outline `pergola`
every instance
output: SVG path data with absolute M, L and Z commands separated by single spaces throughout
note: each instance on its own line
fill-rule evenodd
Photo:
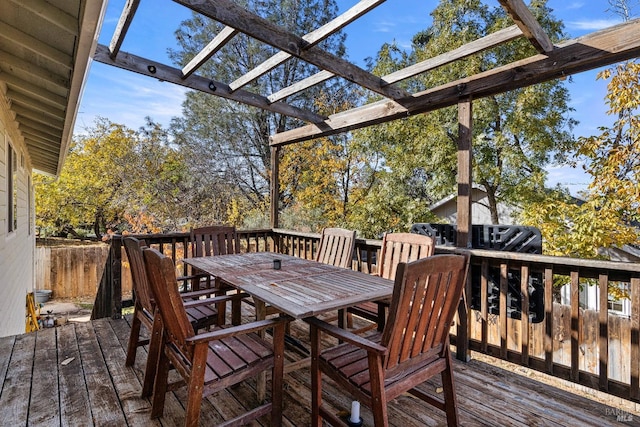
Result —
M 458 246 L 470 246 L 471 231 L 472 137 L 472 100 L 555 79 L 640 56 L 640 20 L 634 20 L 555 45 L 522 0 L 498 0 L 512 20 L 513 25 L 452 50 L 384 76 L 375 75 L 318 47 L 318 43 L 381 4 L 385 0 L 362 0 L 338 17 L 306 35 L 293 34 L 246 10 L 230 0 L 178 0 L 174 1 L 225 26 L 215 38 L 182 69 L 121 51 L 120 48 L 141 0 L 128 0 L 123 11 L 109 46 L 98 45 L 95 55 L 97 61 L 193 89 L 301 120 L 307 124 L 271 136 L 271 227 L 278 227 L 278 162 L 280 150 L 286 145 L 345 132 L 458 104 L 459 115 L 458 164 Z M 527 58 L 416 93 L 410 93 L 398 86 L 399 82 L 477 53 L 509 42 L 519 37 L 526 37 L 538 53 Z M 220 82 L 198 75 L 198 69 L 240 31 L 280 51 L 233 82 Z M 288 104 L 286 98 L 331 78 L 345 79 L 382 96 L 382 100 L 335 113 L 328 117 Z M 248 84 L 293 57 L 297 57 L 321 69 L 318 73 L 271 94 L 254 93 L 242 88 Z M 402 8 L 402 0 L 394 0 Z

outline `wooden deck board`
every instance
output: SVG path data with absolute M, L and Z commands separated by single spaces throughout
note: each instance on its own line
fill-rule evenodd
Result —
M 35 349 L 36 335 L 32 334 L 30 335 L 21 335 L 16 337 L 11 358 L 8 365 L 7 373 L 4 379 L 2 393 L 0 396 L 0 408 L 2 408 L 2 422 L 8 425 L 17 425 L 27 419 L 29 407 L 29 398 L 31 385 L 29 379 L 33 377 L 32 367 Z
M 88 323 L 79 323 L 76 327 L 76 331 L 80 356 L 82 360 L 82 368 L 84 375 L 90 402 L 93 419 L 105 420 L 105 424 L 120 425 L 126 425 L 125 417 L 116 393 L 114 383 L 114 379 L 107 368 L 104 356 L 102 352 L 106 349 L 100 347 L 95 334 L 95 327 L 99 327 L 100 323 L 95 325 Z
M 74 426 L 120 425 L 139 426 L 180 426 L 184 423 L 185 388 L 168 393 L 164 416 L 158 420 L 149 420 L 150 401 L 139 397 L 146 357 L 146 347 L 139 348 L 135 365 L 131 368 L 123 366 L 130 327 L 128 319 L 114 320 L 104 319 L 84 324 L 72 324 L 14 337 L 0 338 L 0 417 L 3 425 Z M 614 405 L 608 405 L 513 372 L 500 366 L 492 366 L 476 359 L 468 363 L 454 362 L 461 425 L 474 427 L 513 426 L 606 426 L 640 425 L 640 414 L 620 411 Z M 255 380 L 251 380 L 209 397 L 203 401 L 201 425 L 214 425 L 239 413 L 245 408 L 256 407 Z M 285 378 L 283 425 L 304 427 L 310 424 L 310 375 L 307 367 L 287 374 Z M 409 395 L 403 395 L 389 403 L 390 425 L 395 427 L 444 426 L 446 422 L 443 414 Z M 325 379 L 323 399 L 330 409 L 337 413 L 350 408 L 351 397 L 346 395 L 331 381 Z M 304 322 L 293 322 L 292 332 L 302 343 L 309 339 Z M 437 378 L 420 386 L 426 392 L 435 393 L 440 384 Z M 366 426 L 374 425 L 370 411 L 363 406 L 362 415 Z M 287 361 L 298 360 L 303 356 L 288 350 Z M 615 419 L 621 413 L 632 417 L 621 423 Z M 253 426 L 269 426 L 268 416 Z M 65 366 L 61 363 L 72 358 Z
M 32 390 L 28 418 L 28 425 L 47 426 L 59 426 L 60 412 L 58 380 L 58 363 L 56 351 L 56 333 L 55 329 L 46 329 L 37 335 L 33 369 L 33 373 L 39 383 L 47 386 L 41 387 L 32 386 Z
M 168 393 L 165 400 L 165 406 L 164 415 L 159 421 L 163 427 L 179 427 L 184 425 L 184 408 L 173 393 Z M 138 347 L 137 351 L 137 355 L 134 366 L 127 369 L 133 372 L 139 384 L 139 387 L 134 397 L 142 401 L 139 397 L 144 379 L 144 373 L 147 354 L 146 347 Z M 125 317 L 124 321 L 110 322 L 110 324 L 115 333 L 122 348 L 123 353 L 126 354 L 130 329 L 131 317 Z M 140 333 L 144 336 L 148 333 L 143 326 Z M 120 363 L 124 367 L 124 356 Z M 149 408 L 151 408 L 151 404 L 149 400 Z
M 14 336 L 0 338 L 0 384 L 4 383 L 8 369 L 9 364 L 14 347 L 16 337 Z M 1 395 L 2 389 L 0 389 L 0 397 Z
M 70 324 L 69 326 L 57 328 L 57 340 L 58 360 L 59 378 L 58 376 L 60 398 L 61 416 L 60 425 L 64 426 L 85 425 L 89 426 L 93 425 L 93 419 L 91 415 L 91 410 L 78 345 L 75 324 Z M 35 386 L 47 387 L 47 384 L 39 384 L 35 378 L 31 380 Z
M 115 391 L 121 404 L 124 415 L 129 426 L 159 426 L 159 422 L 150 420 L 151 406 L 147 400 L 139 398 L 141 387 L 141 383 L 135 375 L 131 375 L 132 368 L 125 367 L 123 361 L 126 356 L 125 347 L 123 348 L 116 334 L 109 323 L 105 322 L 94 322 L 94 328 L 103 353 L 105 363 L 115 387 Z

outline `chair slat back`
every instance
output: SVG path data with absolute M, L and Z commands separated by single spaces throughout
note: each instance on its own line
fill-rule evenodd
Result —
M 355 245 L 355 238 L 356 232 L 352 230 L 348 230 L 340 228 L 325 228 L 322 232 L 321 238 L 316 257 L 316 261 L 331 265 L 350 269 L 352 265 L 352 258 Z
M 386 233 L 383 238 L 378 265 L 378 276 L 392 280 L 395 278 L 397 267 L 400 262 L 406 263 L 434 255 L 435 251 L 435 238 L 413 233 Z
M 382 342 L 389 350 L 384 367 L 389 370 L 410 364 L 413 358 L 420 360 L 441 354 L 448 342 L 449 329 L 455 314 L 465 286 L 469 257 L 465 255 L 436 255 L 408 263 L 400 263 L 398 267 L 388 319 L 383 333 Z
M 234 254 L 239 253 L 239 240 L 234 226 L 227 226 L 217 225 L 192 229 L 190 236 L 192 247 L 192 256 L 210 256 L 230 254 Z
M 138 300 L 142 308 L 149 313 L 153 314 L 153 306 L 150 287 L 148 280 L 143 257 L 143 249 L 147 247 L 145 242 L 132 237 L 125 237 L 123 240 L 131 271 L 133 288 L 136 300 Z
M 152 295 L 160 314 L 168 340 L 174 344 L 183 351 L 185 355 L 190 355 L 190 349 L 186 346 L 185 342 L 187 338 L 194 336 L 194 330 L 187 316 L 183 301 L 179 293 L 176 277 L 175 267 L 173 261 L 155 249 L 149 248 L 145 248 L 143 252 L 146 269 Z

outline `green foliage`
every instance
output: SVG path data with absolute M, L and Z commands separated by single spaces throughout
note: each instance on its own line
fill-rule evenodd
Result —
M 199 187 L 214 190 L 219 195 L 221 203 L 234 203 L 251 215 L 240 215 L 238 210 L 233 212 L 234 221 L 252 218 L 251 223 L 264 222 L 258 219 L 268 213 L 271 156 L 268 137 L 277 131 L 282 131 L 300 124 L 297 120 L 212 96 L 208 93 L 190 92 L 183 106 L 183 116 L 172 123 L 172 132 L 181 153 L 190 160 L 188 166 L 191 174 Z M 246 0 L 244 6 L 266 19 L 295 34 L 305 34 L 319 27 L 336 16 L 337 8 L 335 0 L 308 0 L 300 1 L 278 0 Z M 224 82 L 232 82 L 272 56 L 276 52 L 273 48 L 239 33 L 198 71 L 200 75 Z M 176 65 L 183 66 L 195 55 L 202 50 L 221 29 L 221 25 L 194 14 L 192 19 L 183 22 L 176 32 L 180 49 L 170 53 Z M 273 93 L 315 73 L 316 68 L 293 57 L 264 76 L 249 83 L 243 90 L 263 94 Z M 289 104 L 311 110 L 316 109 L 315 99 L 319 98 L 322 92 L 331 94 L 333 82 L 293 95 L 285 101 Z M 337 55 L 344 54 L 344 35 L 338 33 L 319 43 L 322 48 Z
M 47 177 L 37 175 L 33 178 L 36 189 L 37 226 L 61 229 L 67 226 L 76 227 L 90 224 L 99 237 L 107 228 L 119 222 L 125 213 L 125 208 L 119 192 L 123 188 L 127 171 L 125 165 L 130 164 L 134 153 L 131 149 L 131 140 L 135 138 L 134 133 L 129 129 L 100 120 L 87 136 L 73 142 L 59 179 L 54 181 Z
M 159 126 L 149 121 L 146 126 L 138 132 L 100 118 L 86 135 L 77 137 L 73 143 L 60 176 L 57 180 L 41 175 L 36 175 L 33 180 L 36 185 L 36 217 L 38 226 L 73 234 L 79 228 L 90 226 L 98 238 L 108 231 L 158 232 L 178 229 L 190 220 L 185 203 L 190 200 L 187 194 L 189 179 L 182 156 L 169 145 L 166 132 Z
M 554 197 L 527 207 L 524 212 L 524 220 L 529 224 L 539 226 L 545 240 L 545 253 L 586 258 L 602 258 L 599 248 L 621 247 L 627 244 L 640 244 L 640 234 L 636 225 L 640 219 L 640 156 L 640 132 L 638 111 L 640 106 L 640 64 L 631 61 L 600 72 L 598 78 L 610 79 L 606 101 L 610 108 L 608 113 L 618 118 L 610 128 L 600 127 L 601 135 L 580 139 L 580 145 L 576 149 L 578 157 L 586 161 L 585 171 L 593 177 L 583 203 L 577 204 L 565 194 L 556 193 Z
M 578 153 L 588 160 L 587 172 L 594 177 L 589 187 L 590 196 L 601 210 L 607 210 L 618 216 L 622 222 L 628 224 L 640 222 L 640 151 L 640 83 L 640 63 L 632 60 L 601 72 L 597 78 L 610 79 L 606 101 L 609 106 L 608 114 L 618 118 L 610 128 L 601 127 L 601 135 L 581 139 Z
M 367 165 L 370 191 L 360 193 L 359 206 L 355 208 L 353 222 L 359 230 L 366 230 L 374 236 L 389 228 L 404 227 L 419 218 L 429 218 L 428 206 L 456 191 L 458 111 L 452 107 L 354 132 L 354 145 L 371 159 Z M 519 203 L 538 198 L 543 193 L 546 165 L 565 160 L 561 155 L 576 144 L 569 132 L 575 122 L 568 117 L 571 110 L 568 105 L 569 95 L 564 83 L 555 81 L 473 101 L 473 132 L 474 182 L 482 184 L 488 193 L 494 223 L 498 223 L 497 206 L 501 201 Z M 383 75 L 449 51 L 512 24 L 501 7 L 491 8 L 475 0 L 442 0 L 432 14 L 434 24 L 415 36 L 412 51 L 404 54 L 396 45 L 385 45 L 380 49 L 373 68 L 374 74 Z M 464 78 L 531 55 L 534 51 L 529 42 L 524 38 L 438 68 L 401 83 L 411 92 L 426 90 L 460 78 Z M 563 37 L 562 24 L 553 18 L 544 1 L 535 1 L 530 5 L 534 13 L 552 39 L 556 41 Z

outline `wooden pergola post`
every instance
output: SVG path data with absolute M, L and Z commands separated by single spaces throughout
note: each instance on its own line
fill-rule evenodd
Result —
M 457 246 L 461 248 L 472 248 L 472 150 L 472 99 L 470 97 L 463 100 L 458 103 L 459 132 L 458 137 L 458 148 L 457 207 Z
M 472 98 L 468 97 L 459 101 L 458 106 L 459 131 L 458 138 L 458 175 L 457 182 L 458 186 L 457 201 L 457 248 L 472 248 L 472 131 L 473 127 L 472 118 Z M 465 361 L 470 360 L 469 337 L 470 312 L 468 304 L 471 293 L 470 279 L 471 275 L 469 274 L 467 280 L 465 295 L 459 307 L 459 321 L 457 331 L 456 354 L 458 359 Z
M 280 146 L 270 146 L 271 156 L 271 170 L 270 193 L 270 227 L 273 229 L 279 227 L 279 168 Z

